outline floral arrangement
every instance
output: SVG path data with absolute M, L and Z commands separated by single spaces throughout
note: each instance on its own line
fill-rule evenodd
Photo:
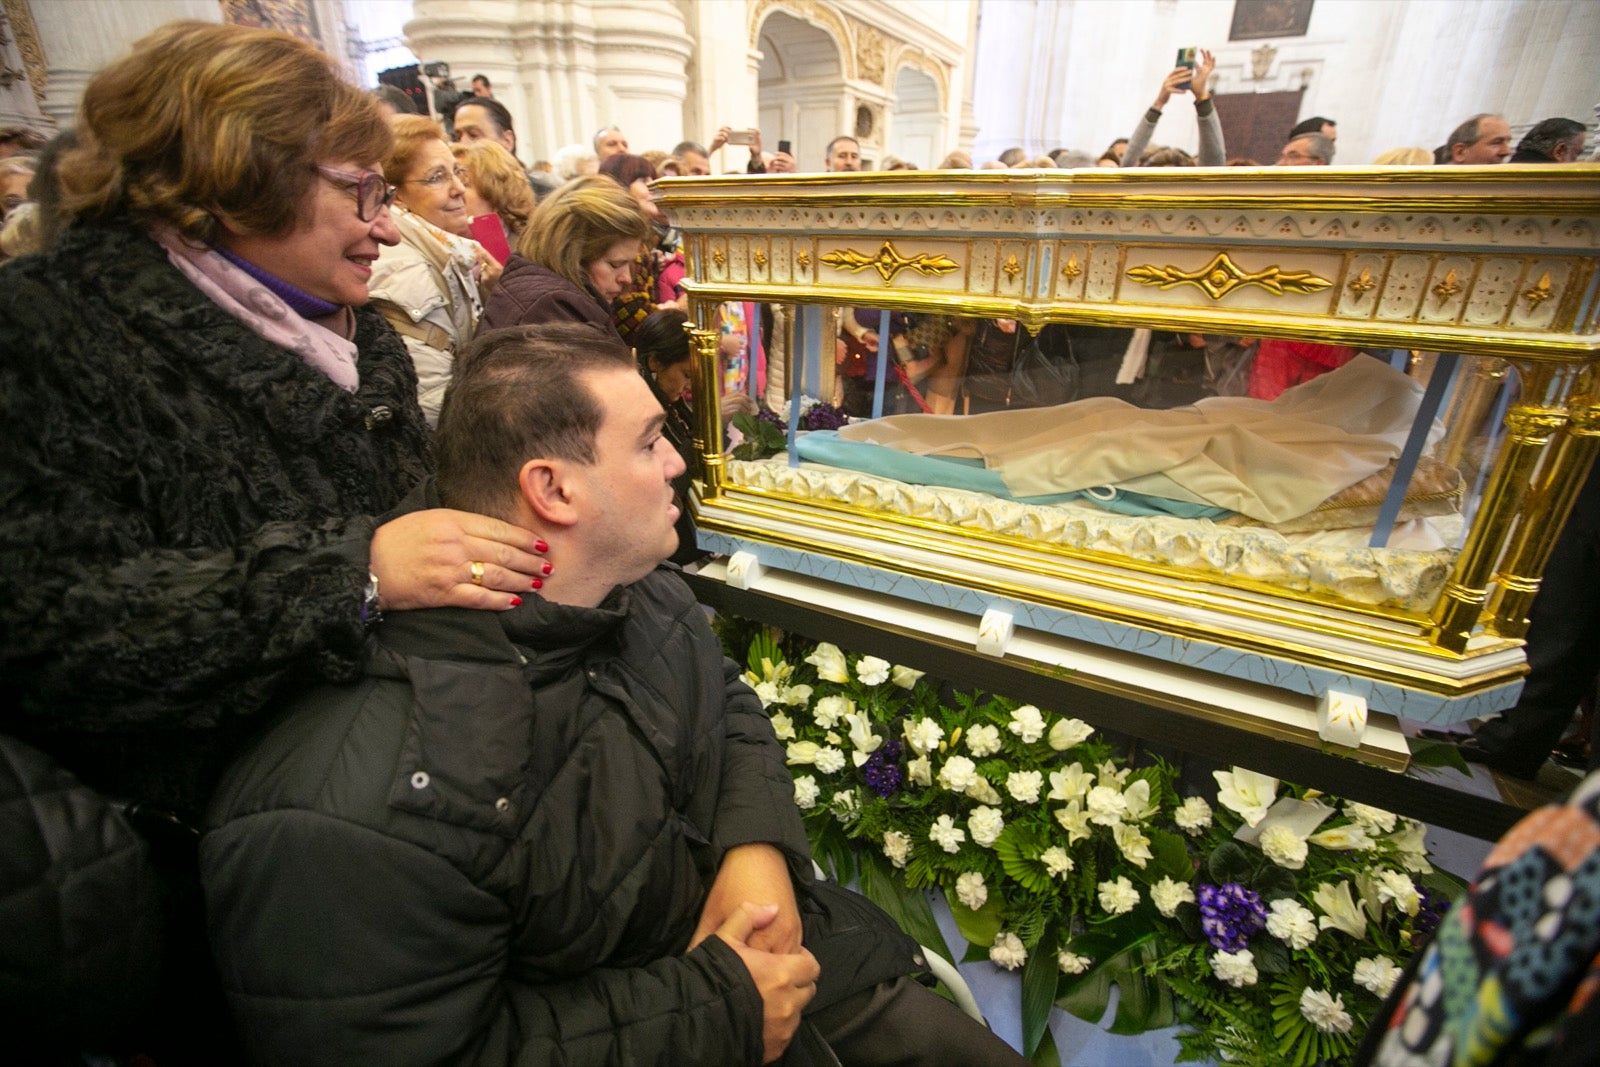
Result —
M 1083 721 L 996 696 L 957 694 L 947 699 L 918 672 L 885 661 L 723 620 L 723 636 L 770 715 L 794 778 L 794 793 L 818 858 L 836 878 L 852 878 L 924 945 L 945 951 L 925 891 L 943 893 L 970 948 L 966 956 L 1022 973 L 1024 1051 L 1043 1064 L 1059 1062 L 1046 1025 L 1052 1004 L 1099 1024 L 1118 986 L 1113 1032 L 1130 1033 L 1180 1023 L 1181 1058 L 1296 1067 L 1347 1061 L 1370 1018 L 1399 976 L 1418 939 L 1435 927 L 1459 885 L 1433 872 L 1423 849 L 1423 825 L 1363 804 L 1339 801 L 1239 767 L 1213 773 L 1215 803 L 1181 786 L 1179 769 L 1160 759 L 1119 752 Z
M 742 440 L 731 450 L 734 458 L 742 460 L 758 460 L 785 451 L 787 447 L 787 422 L 778 414 L 764 408 L 756 415 L 741 414 L 734 417 L 733 424 L 742 436 Z M 801 409 L 797 429 L 804 431 L 837 429 L 849 422 L 849 417 L 842 409 L 811 397 L 802 396 L 800 401 Z

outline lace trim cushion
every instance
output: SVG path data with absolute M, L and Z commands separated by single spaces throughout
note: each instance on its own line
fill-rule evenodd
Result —
M 1202 574 L 1241 578 L 1285 589 L 1331 596 L 1353 603 L 1427 612 L 1436 600 L 1455 557 L 1450 550 L 1371 549 L 1363 546 L 1301 545 L 1278 530 L 1251 526 L 1227 526 L 1204 520 L 1116 515 L 1082 504 L 1028 505 L 969 491 L 919 486 L 810 463 L 791 469 L 783 456 L 763 461 L 731 461 L 727 467 L 732 484 L 938 522 L 949 526 L 1179 568 Z

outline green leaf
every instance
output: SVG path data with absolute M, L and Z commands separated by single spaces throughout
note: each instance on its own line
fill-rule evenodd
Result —
M 1057 941 L 1054 930 L 1047 928 L 1029 951 L 1022 977 L 1022 1021 L 1023 1053 L 1030 1056 L 1037 1050 L 1043 1034 L 1047 1031 L 1049 1015 L 1055 1001 L 1060 973 L 1057 961 Z
M 946 899 L 962 935 L 972 946 L 981 946 L 984 950 L 982 958 L 987 958 L 987 950 L 1003 926 L 1003 902 L 997 893 L 992 895 L 982 908 L 975 911 L 968 908 L 959 901 L 953 887 L 946 890 Z
M 1100 1025 L 1108 1006 L 1111 985 L 1116 985 L 1119 991 L 1118 1006 L 1109 1031 L 1119 1034 L 1135 1034 L 1171 1025 L 1176 1018 L 1174 1001 L 1165 981 L 1151 977 L 1145 970 L 1158 956 L 1153 934 L 1146 933 L 1108 957 L 1096 954 L 1097 941 L 1091 936 L 1074 938 L 1069 946 L 1073 951 L 1094 956 L 1098 962 L 1086 974 L 1064 981 L 1065 990 L 1056 1001 L 1057 1005 L 1080 1019 Z
M 1061 1067 L 1061 1056 L 1054 1040 L 1052 1032 L 1047 1027 L 1044 1031 L 1040 1043 L 1031 1056 L 1031 1062 L 1037 1067 Z
M 1154 861 L 1147 875 L 1152 884 L 1164 876 L 1179 882 L 1188 882 L 1193 876 L 1193 868 L 1186 842 L 1180 835 L 1151 826 L 1146 831 Z
M 1207 859 L 1206 866 L 1211 884 L 1222 885 L 1232 882 L 1246 883 L 1255 865 L 1254 859 L 1246 849 L 1236 842 L 1229 840 L 1218 846 Z
M 887 858 L 869 849 L 858 853 L 861 873 L 860 884 L 863 894 L 892 917 L 904 932 L 919 944 L 949 959 L 951 954 L 936 921 L 926 894 L 920 890 L 908 889 L 896 875 Z
M 1267 863 L 1257 872 L 1250 887 L 1258 893 L 1264 903 L 1278 899 L 1296 897 L 1298 886 L 1297 880 L 1292 872 L 1275 864 Z
M 1452 768 L 1469 775 L 1470 771 L 1457 746 L 1451 743 L 1414 737 L 1409 740 L 1412 766 L 1427 770 Z
M 1252 948 L 1255 964 L 1261 975 L 1278 975 L 1287 973 L 1290 969 L 1291 962 L 1287 947 L 1272 937 L 1257 938 Z

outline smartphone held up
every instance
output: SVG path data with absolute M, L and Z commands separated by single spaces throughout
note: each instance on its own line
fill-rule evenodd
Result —
M 1178 48 L 1175 66 L 1188 68 L 1192 72 L 1196 67 L 1197 47 L 1190 47 Z M 1175 88 L 1185 90 L 1189 89 L 1191 85 L 1190 79 L 1175 84 Z

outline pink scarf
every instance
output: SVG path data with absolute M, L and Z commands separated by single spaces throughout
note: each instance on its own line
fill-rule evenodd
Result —
M 293 353 L 350 393 L 359 387 L 356 344 L 301 316 L 254 278 L 210 248 L 191 243 L 170 226 L 156 225 L 151 228 L 152 237 L 166 250 L 169 260 L 207 297 L 258 336 Z

